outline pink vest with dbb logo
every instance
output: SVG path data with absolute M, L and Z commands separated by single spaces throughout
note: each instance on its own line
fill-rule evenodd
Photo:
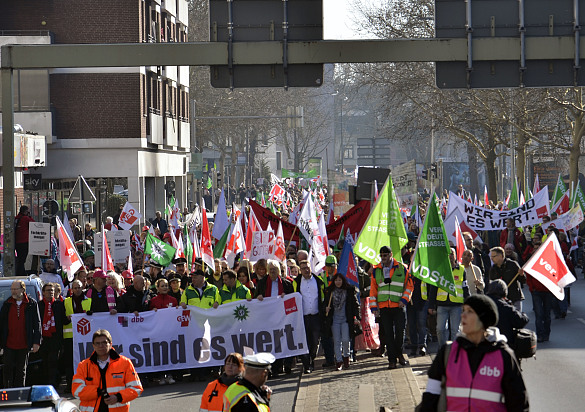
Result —
M 489 412 L 506 411 L 501 385 L 504 372 L 504 365 L 502 353 L 498 350 L 485 354 L 475 374 L 472 375 L 466 350 L 459 350 L 458 342 L 453 342 L 447 366 L 446 377 L 447 411 L 484 411 Z

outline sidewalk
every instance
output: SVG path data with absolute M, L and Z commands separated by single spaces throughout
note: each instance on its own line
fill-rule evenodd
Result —
M 358 353 L 358 362 L 352 363 L 349 370 L 338 371 L 334 369 L 321 369 L 321 362 L 317 361 L 316 370 L 310 375 L 302 375 L 296 401 L 295 412 L 327 412 L 331 410 L 369 412 L 378 411 L 382 406 L 394 411 L 413 411 L 415 407 L 420 401 L 426 385 L 427 377 L 426 373 L 432 361 L 431 356 L 410 358 L 410 366 L 391 370 L 387 369 L 387 358 L 373 357 L 368 352 Z

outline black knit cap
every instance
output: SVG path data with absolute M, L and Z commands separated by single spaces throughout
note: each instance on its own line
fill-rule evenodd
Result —
M 475 294 L 470 296 L 465 300 L 464 305 L 468 305 L 475 311 L 483 325 L 486 330 L 488 327 L 495 326 L 498 322 L 498 310 L 496 305 L 494 301 L 489 297 L 484 295 Z

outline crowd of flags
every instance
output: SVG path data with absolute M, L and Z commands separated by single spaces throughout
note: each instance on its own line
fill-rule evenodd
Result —
M 266 200 L 263 193 L 258 200 L 262 206 L 272 209 L 276 207 L 289 212 L 289 220 L 307 241 L 312 270 L 316 274 L 324 268 L 326 256 L 331 253 L 330 243 L 343 244 L 338 271 L 346 276 L 350 284 L 359 285 L 355 255 L 373 264 L 380 263 L 378 252 L 381 245 L 391 246 L 395 260 L 401 260 L 401 251 L 408 241 L 405 217 L 410 215 L 420 229 L 410 268 L 411 273 L 422 281 L 454 294 L 455 290 L 449 255 L 451 251 L 449 240 L 453 241 L 457 251 L 456 259 L 460 263 L 465 246 L 462 232 L 472 232 L 475 239 L 478 235 L 455 216 L 442 220 L 448 203 L 445 198 L 439 199 L 432 194 L 424 218 L 417 204 L 410 210 L 401 209 L 393 185 L 390 175 L 379 193 L 377 181 L 373 187 L 374 204 L 360 233 L 356 238 L 342 229 L 340 239 L 328 239 L 326 225 L 333 221 L 333 203 L 326 214 L 323 208 L 325 197 L 322 189 L 316 184 L 303 192 L 301 201 L 294 205 L 289 191 L 279 183 L 274 184 Z M 287 244 L 293 239 L 284 239 L 282 221 L 274 228 L 270 223 L 263 229 L 251 208 L 248 214 L 234 204 L 228 207 L 222 190 L 211 233 L 204 203 L 182 221 L 178 203 L 172 198 L 165 211 L 168 218 L 170 244 L 155 236 L 154 229 L 151 225 L 142 244 L 138 235 L 134 235 L 134 245 L 154 262 L 166 267 L 176 258 L 185 258 L 192 268 L 198 257 L 207 266 L 214 267 L 214 258 L 225 258 L 231 268 L 237 256 L 250 259 L 255 234 L 269 232 L 273 241 L 270 249 L 274 259 L 285 260 Z M 532 258 L 525 266 L 525 270 L 534 276 L 558 296 L 562 294 L 559 288 L 574 281 L 562 258 L 556 237 L 550 236 L 535 255 L 553 265 L 557 273 L 554 277 L 541 272 L 542 265 L 537 265 Z M 83 263 L 75 246 L 70 228 L 57 218 L 59 245 L 59 259 L 70 280 Z M 560 175 L 550 203 L 550 211 L 562 215 L 577 205 L 585 211 L 585 197 L 580 186 L 567 188 Z M 526 200 L 515 181 L 504 207 L 511 209 L 521 206 Z M 123 210 L 122 228 L 142 217 L 128 201 Z M 105 236 L 102 236 L 101 260 L 103 268 L 112 271 L 114 267 Z M 477 205 L 490 204 L 486 187 L 482 201 L 475 194 L 473 202 Z M 537 174 L 532 191 L 528 191 L 528 199 L 541 190 Z M 200 223 L 201 229 L 200 240 L 196 228 Z M 467 201 L 472 197 L 467 193 Z

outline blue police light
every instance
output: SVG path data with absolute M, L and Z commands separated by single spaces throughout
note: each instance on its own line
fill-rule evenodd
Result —
M 49 401 L 54 401 L 59 399 L 59 395 L 53 386 L 49 385 L 35 385 L 31 387 L 30 398 L 30 402 L 34 403 L 38 402 Z

